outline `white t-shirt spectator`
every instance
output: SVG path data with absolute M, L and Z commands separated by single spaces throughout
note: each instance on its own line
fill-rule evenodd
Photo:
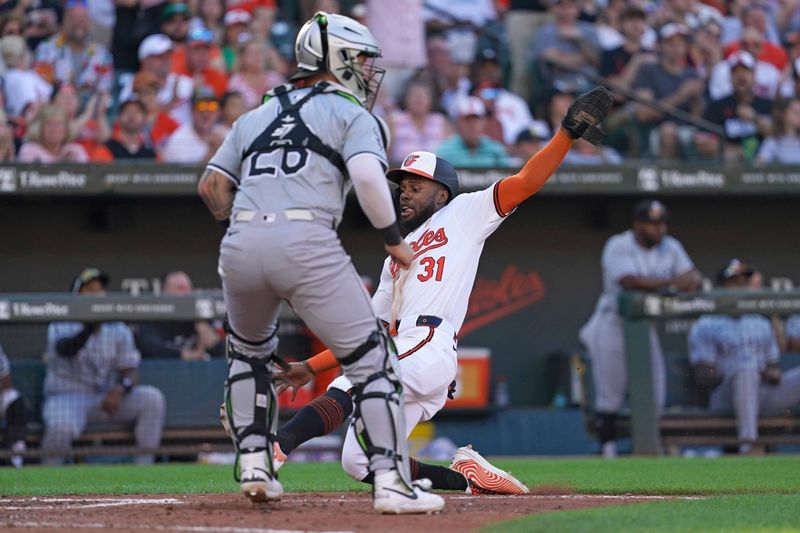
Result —
M 754 75 L 754 84 L 753 91 L 756 96 L 769 99 L 774 99 L 776 95 L 781 79 L 781 72 L 772 64 L 762 61 L 757 60 Z M 733 93 L 733 88 L 730 73 L 730 65 L 724 58 L 713 67 L 709 80 L 709 93 L 711 100 L 718 100 Z
M 4 89 L 6 104 L 6 111 L 9 116 L 14 117 L 21 116 L 26 106 L 33 102 L 44 103 L 48 102 L 51 96 L 53 90 L 52 85 L 42 78 L 37 72 L 31 70 L 9 69 L 4 76 Z
M 196 132 L 191 123 L 186 123 L 177 129 L 167 140 L 161 154 L 163 161 L 177 163 L 201 163 L 208 154 L 209 145 Z

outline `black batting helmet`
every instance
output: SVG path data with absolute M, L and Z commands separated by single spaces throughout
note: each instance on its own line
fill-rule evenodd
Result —
M 451 199 L 458 194 L 458 177 L 455 168 L 449 163 L 430 152 L 424 151 L 415 151 L 407 156 L 400 167 L 388 171 L 387 175 L 387 179 L 398 184 L 405 173 L 410 173 L 433 180 L 443 185 L 448 191 Z

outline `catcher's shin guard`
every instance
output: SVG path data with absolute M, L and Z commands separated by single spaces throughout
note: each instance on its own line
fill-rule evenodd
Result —
M 239 459 L 243 453 L 260 453 L 271 448 L 278 420 L 277 397 L 272 377 L 272 354 L 260 352 L 257 345 L 246 346 L 241 340 L 228 335 L 226 349 L 228 364 L 228 377 L 225 384 L 225 408 L 231 436 L 237 455 L 237 465 L 234 470 L 234 477 L 240 482 Z M 271 453 L 265 453 L 266 471 L 271 477 L 275 477 Z
M 353 390 L 353 400 L 354 406 L 353 423 L 358 442 L 369 460 L 369 468 L 371 472 L 390 470 L 396 470 L 402 482 L 410 492 L 415 489 L 411 479 L 407 449 L 402 396 L 402 386 L 396 366 L 396 350 L 393 343 L 379 328 L 358 348 L 350 355 L 340 360 L 346 375 L 354 385 Z

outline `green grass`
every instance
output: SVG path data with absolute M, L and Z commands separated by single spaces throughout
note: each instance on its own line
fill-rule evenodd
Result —
M 705 500 L 682 500 L 591 509 L 554 513 L 545 513 L 496 524 L 480 530 L 485 533 L 524 533 L 561 531 L 594 533 L 643 532 L 685 533 L 693 532 L 779 532 L 800 531 L 800 497 L 787 495 L 729 496 L 715 497 Z
M 800 457 L 777 456 L 760 458 L 683 459 L 677 458 L 601 460 L 597 459 L 501 459 L 494 461 L 498 466 L 508 469 L 534 489 L 541 486 L 558 487 L 579 493 L 608 494 L 687 494 L 709 496 L 703 500 L 677 500 L 575 511 L 541 514 L 491 526 L 488 532 L 543 531 L 587 531 L 594 533 L 625 531 L 681 532 L 686 531 L 800 531 Z M 101 465 L 57 467 L 27 467 L 20 470 L 0 468 L 0 496 L 49 496 L 71 494 L 131 494 L 232 492 L 237 490 L 230 466 L 182 464 L 139 467 L 128 465 Z M 366 490 L 367 486 L 353 481 L 343 473 L 338 464 L 289 464 L 280 473 L 287 492 Z
M 694 494 L 717 495 L 758 494 L 800 494 L 800 457 L 777 456 L 760 458 L 683 459 L 678 458 L 601 460 L 597 459 L 576 459 L 564 460 L 542 459 L 530 460 L 510 459 L 494 461 L 497 465 L 511 471 L 532 488 L 539 486 L 555 486 L 581 493 L 606 494 Z M 88 494 L 179 493 L 225 492 L 235 489 L 231 466 L 183 464 L 149 466 L 115 465 L 100 465 L 53 467 L 27 467 L 20 470 L 0 469 L 0 496 Z M 366 486 L 350 479 L 337 464 L 289 464 L 281 472 L 281 479 L 287 490 L 292 492 L 366 490 Z

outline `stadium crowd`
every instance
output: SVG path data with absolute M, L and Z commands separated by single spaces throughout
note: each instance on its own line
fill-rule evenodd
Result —
M 393 140 L 390 156 L 395 161 L 411 150 L 434 150 L 458 167 L 504 167 L 526 160 L 554 130 L 574 96 L 599 83 L 615 88 L 616 109 L 605 125 L 610 134 L 602 147 L 579 141 L 565 164 L 613 164 L 625 158 L 671 158 L 793 163 L 800 159 L 800 102 L 796 97 L 800 71 L 800 0 L 426 0 L 305 0 L 298 2 L 274 0 L 66 0 L 6 0 L 0 4 L 0 67 L 3 111 L 0 121 L 0 160 L 26 162 L 104 162 L 139 159 L 201 164 L 209 159 L 238 115 L 259 105 L 264 91 L 285 82 L 294 67 L 293 42 L 300 22 L 317 10 L 347 14 L 369 25 L 383 49 L 382 66 L 387 69 L 383 90 L 374 111 L 389 122 Z

